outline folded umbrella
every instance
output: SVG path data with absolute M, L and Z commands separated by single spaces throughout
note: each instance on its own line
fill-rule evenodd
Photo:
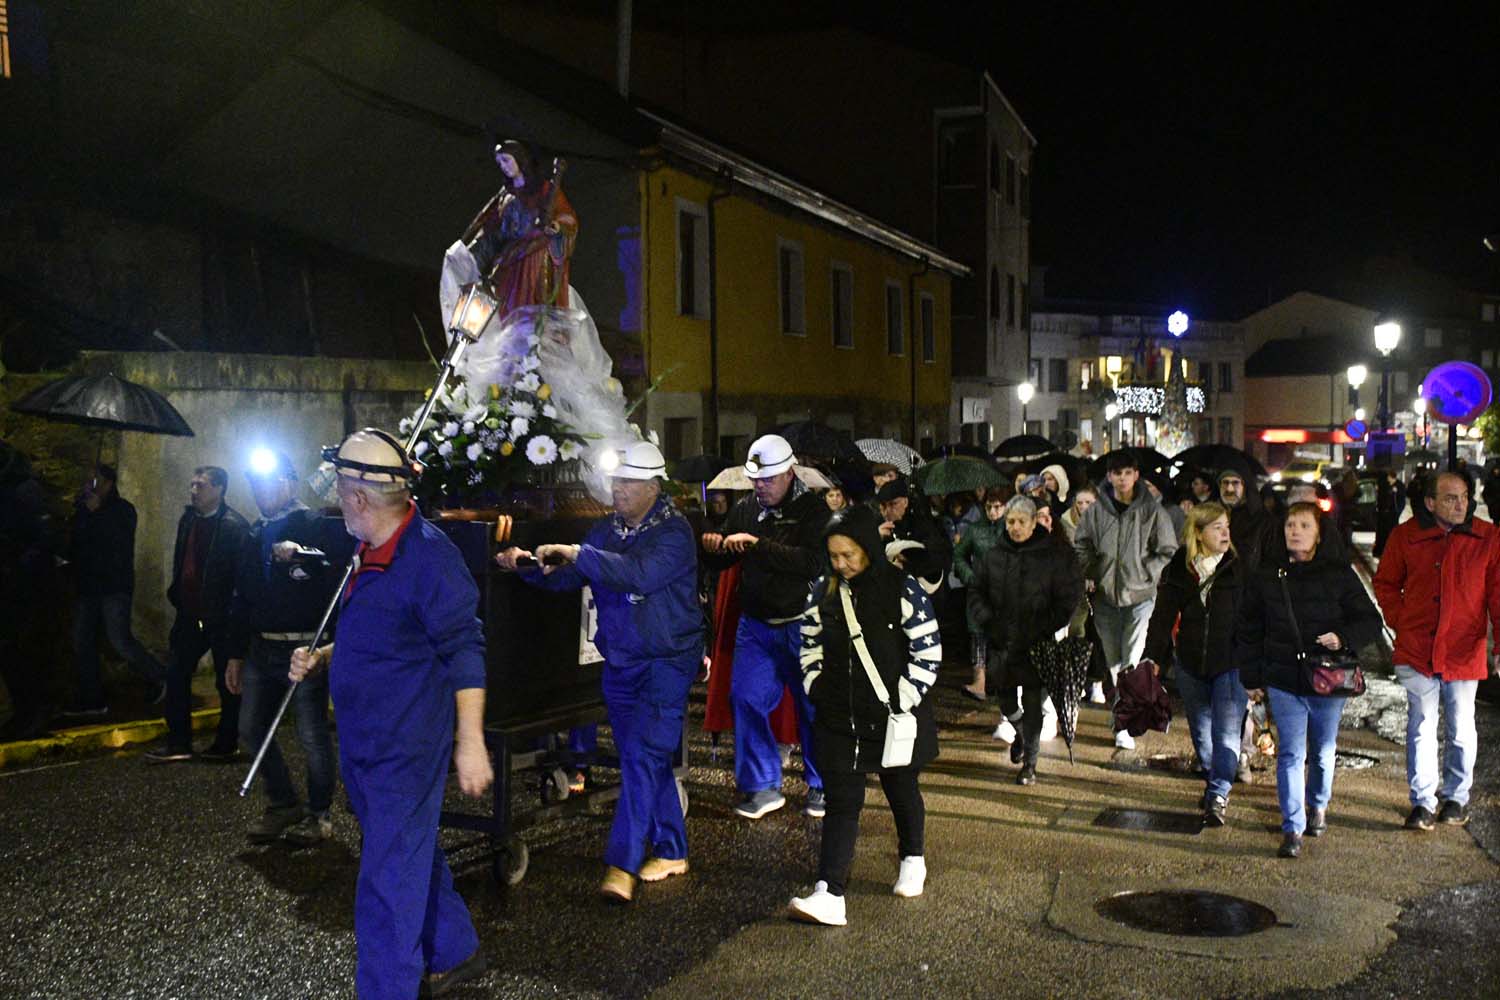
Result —
M 1125 730 L 1133 737 L 1142 736 L 1147 730 L 1168 731 L 1171 718 L 1170 700 L 1151 661 L 1144 661 L 1135 666 L 1120 671 L 1116 679 L 1117 699 L 1114 713 L 1116 731 Z
M 1093 646 L 1086 638 L 1069 636 L 1060 641 L 1049 638 L 1034 645 L 1030 651 L 1031 662 L 1057 711 L 1058 727 L 1068 747 L 1070 763 L 1074 762 L 1073 751 L 1080 700 L 1087 683 L 1087 677 Z

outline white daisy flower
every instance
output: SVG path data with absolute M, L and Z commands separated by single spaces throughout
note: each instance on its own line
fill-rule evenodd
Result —
M 463 420 L 467 422 L 477 422 L 483 419 L 487 412 L 487 405 L 483 402 L 479 402 L 468 408 L 463 415 Z
M 441 431 L 442 437 L 449 438 L 456 436 L 459 432 L 459 426 L 455 421 L 449 420 L 443 424 Z
M 554 419 L 557 417 L 557 412 L 556 407 L 549 403 L 543 405 L 542 414 L 545 418 Z
M 528 419 L 534 418 L 536 414 L 536 408 L 532 403 L 524 401 L 517 401 L 511 405 L 511 412 L 513 416 L 517 416 L 524 417 Z
M 444 440 L 437 448 L 438 454 L 442 457 L 446 458 L 452 455 L 453 447 L 453 442 Z
M 484 451 L 481 444 L 476 442 L 470 444 L 466 450 L 466 456 L 470 462 L 474 462 L 478 460 Z
M 430 444 L 426 441 L 419 441 L 414 450 L 414 457 L 420 458 L 430 450 Z
M 527 459 L 534 465 L 545 465 L 550 464 L 556 460 L 560 450 L 548 435 L 538 435 L 527 444 Z
M 515 416 L 511 421 L 510 428 L 512 438 L 518 439 L 524 436 L 529 432 L 530 426 L 528 419 L 520 416 Z
M 526 374 L 519 380 L 517 387 L 523 391 L 528 392 L 536 392 L 540 387 L 540 378 L 535 371 L 528 370 Z
M 462 426 L 462 432 L 466 435 L 471 435 L 475 432 L 476 424 L 472 421 L 465 421 Z
M 565 461 L 573 460 L 579 456 L 582 452 L 582 447 L 576 440 L 568 439 L 563 442 L 558 451 L 559 458 Z

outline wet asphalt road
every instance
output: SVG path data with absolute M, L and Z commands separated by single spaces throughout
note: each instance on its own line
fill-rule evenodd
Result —
M 0 997 L 197 998 L 290 998 L 351 996 L 354 968 L 352 896 L 359 830 L 340 801 L 333 841 L 312 850 L 248 846 L 242 831 L 261 806 L 235 795 L 244 766 L 193 764 L 151 768 L 133 753 L 0 776 L 0 942 Z M 818 823 L 789 812 L 755 825 L 733 818 L 728 754 L 712 762 L 707 741 L 696 732 L 702 705 L 696 702 L 690 780 L 693 876 L 643 888 L 630 910 L 607 907 L 594 897 L 609 814 L 582 814 L 525 831 L 532 858 L 524 883 L 506 893 L 496 889 L 482 840 L 474 833 L 444 832 L 462 893 L 471 906 L 492 969 L 477 986 L 454 995 L 478 997 L 634 997 L 646 995 L 680 974 L 712 968 L 715 949 L 753 924 L 779 920 L 787 897 L 804 888 L 817 859 Z M 1500 975 L 1491 938 L 1500 883 L 1489 881 L 1405 900 L 1396 942 L 1353 980 L 1331 990 L 1283 993 L 1284 998 L 1496 996 Z M 1499 861 L 1500 711 L 1488 705 L 1480 710 L 1480 766 L 1469 833 Z M 1098 945 L 1101 971 L 1115 961 L 1154 962 L 1170 957 Z M 968 711 L 951 687 L 938 693 L 940 722 Z M 946 934 L 983 944 L 984 928 L 957 923 Z M 849 984 L 851 996 L 878 994 L 879 980 Z M 534 784 L 516 793 L 518 809 L 539 801 Z M 976 976 L 962 993 L 988 994 L 995 984 Z M 1041 985 L 1007 991 L 1014 995 L 1044 995 Z M 801 783 L 792 781 L 793 805 L 800 805 Z M 1106 979 L 1099 979 L 1100 995 L 1113 995 Z M 1420 846 L 1413 843 L 1412 864 L 1421 864 Z

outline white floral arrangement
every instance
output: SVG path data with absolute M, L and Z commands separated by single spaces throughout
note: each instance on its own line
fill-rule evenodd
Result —
M 416 491 L 424 500 L 441 497 L 468 499 L 498 494 L 508 485 L 538 481 L 542 472 L 582 457 L 586 438 L 561 421 L 551 398 L 553 389 L 540 378 L 536 334 L 513 332 L 514 345 L 507 344 L 507 365 L 501 373 L 504 383 L 473 388 L 461 379 L 442 390 L 411 457 L 425 466 Z M 415 416 L 404 418 L 398 427 L 403 438 L 410 434 Z

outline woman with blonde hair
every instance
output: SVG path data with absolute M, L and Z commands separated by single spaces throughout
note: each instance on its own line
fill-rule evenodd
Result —
M 1183 699 L 1193 745 L 1207 779 L 1201 803 L 1205 826 L 1224 825 L 1227 800 L 1239 761 L 1242 728 L 1247 709 L 1247 694 L 1231 656 L 1241 597 L 1246 583 L 1245 570 L 1230 539 L 1229 513 L 1221 504 L 1208 501 L 1189 510 L 1184 528 L 1185 543 L 1162 571 L 1145 645 L 1145 659 L 1157 665 L 1173 663 L 1174 632 L 1177 687 Z

